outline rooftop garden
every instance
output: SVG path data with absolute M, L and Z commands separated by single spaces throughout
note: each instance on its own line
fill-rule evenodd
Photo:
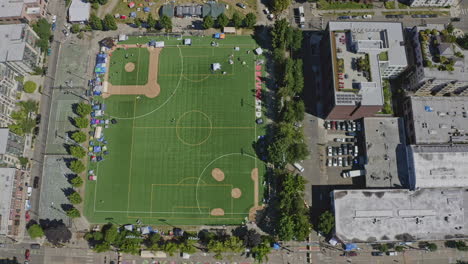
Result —
M 378 55 L 379 61 L 388 61 L 388 53 L 389 52 L 385 51 L 383 52 L 382 52 Z
M 421 46 L 421 51 L 423 62 L 424 67 L 432 68 L 436 68 L 440 71 L 454 71 L 454 66 L 456 58 L 462 58 L 465 56 L 461 52 L 456 50 L 456 46 L 454 43 L 456 42 L 456 38 L 453 34 L 454 29 L 452 25 L 449 25 L 446 30 L 439 31 L 435 29 L 427 29 L 423 31 L 419 31 L 419 38 Z M 441 52 L 440 47 L 442 44 L 449 49 L 452 49 L 454 53 L 454 56 L 444 56 Z
M 366 55 L 357 59 L 357 67 L 359 72 L 362 72 L 364 77 L 370 82 L 372 81 L 370 69 L 369 55 L 368 54 L 364 54 Z
M 382 85 L 383 85 L 383 89 L 384 103 L 383 108 L 381 111 L 382 114 L 393 114 L 392 103 L 392 95 L 389 82 L 388 80 L 383 80 Z
M 374 8 L 372 3 L 365 4 L 367 3 L 361 3 L 353 1 L 343 2 L 339 2 L 323 0 L 318 0 L 318 5 L 319 9 L 324 10 L 343 9 L 343 10 L 354 9 L 370 9 Z

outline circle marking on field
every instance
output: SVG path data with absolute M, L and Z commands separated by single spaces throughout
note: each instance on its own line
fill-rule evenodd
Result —
M 198 146 L 206 142 L 210 137 L 212 132 L 213 126 L 211 120 L 209 116 L 203 112 L 198 110 L 192 110 L 184 113 L 179 117 L 176 123 L 176 133 L 177 137 L 183 144 L 191 146 Z M 185 118 L 188 114 L 192 114 L 190 113 L 197 113 L 203 115 L 208 122 L 210 124 L 206 127 L 184 127 L 180 125 L 180 121 Z M 208 133 L 207 136 L 200 141 L 198 142 L 189 142 L 181 137 L 180 132 L 178 132 L 182 129 L 208 129 Z

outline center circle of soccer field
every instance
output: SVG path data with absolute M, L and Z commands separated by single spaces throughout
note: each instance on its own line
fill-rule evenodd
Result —
M 201 111 L 197 110 L 192 110 L 182 114 L 178 119 L 176 125 L 176 129 L 177 137 L 183 144 L 191 146 L 196 146 L 200 145 L 204 143 L 208 140 L 211 135 L 212 131 L 212 124 L 211 120 L 208 115 Z

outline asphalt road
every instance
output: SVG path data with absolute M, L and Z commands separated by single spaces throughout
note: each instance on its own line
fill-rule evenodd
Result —
M 52 52 L 48 59 L 48 63 L 47 65 L 48 69 L 44 81 L 40 105 L 41 117 L 41 122 L 39 125 L 39 133 L 36 139 L 35 144 L 31 173 L 31 178 L 38 177 L 40 178 L 40 186 L 42 183 L 42 173 L 47 135 L 47 130 L 49 122 L 49 116 L 51 104 L 52 87 L 54 86 L 54 81 L 57 63 L 59 58 L 60 47 L 63 36 L 62 30 L 66 21 L 65 1 L 51 0 L 48 6 L 48 14 L 57 14 L 57 26 L 54 32 L 54 42 L 51 43 Z M 40 190 L 33 192 L 31 199 L 31 218 L 38 220 L 38 214 L 40 194 Z

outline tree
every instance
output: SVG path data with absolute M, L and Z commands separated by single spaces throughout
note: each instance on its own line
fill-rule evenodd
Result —
M 82 158 L 86 156 L 86 151 L 81 146 L 73 145 L 74 146 L 70 146 L 69 150 L 71 155 L 77 158 Z
M 94 246 L 94 251 L 98 253 L 106 252 L 110 250 L 110 248 L 111 248 L 109 243 L 107 242 L 102 242 L 104 243 L 99 243 Z
M 92 108 L 90 104 L 84 103 L 83 102 L 76 105 L 76 112 L 79 116 L 84 117 L 85 117 L 91 113 L 92 112 Z
M 20 106 L 21 110 L 22 111 L 28 115 L 31 113 L 34 113 L 38 111 L 38 102 L 33 100 L 29 100 L 25 101 L 22 101 L 17 104 Z
M 163 251 L 167 253 L 171 256 L 175 255 L 173 254 L 179 249 L 178 244 L 173 241 L 167 241 L 163 246 Z
M 153 17 L 151 13 L 149 13 L 147 19 L 146 23 L 148 28 L 151 29 L 155 27 L 157 22 Z
M 248 13 L 244 19 L 244 26 L 248 28 L 253 28 L 255 26 L 256 22 L 257 19 L 255 14 L 253 13 Z
M 95 2 L 91 4 L 91 8 L 94 10 L 98 10 L 100 5 L 98 4 L 100 3 Z
M 80 204 L 82 201 L 82 199 L 79 193 L 78 192 L 74 192 L 70 194 L 67 197 L 69 200 L 71 204 Z
M 236 28 L 240 28 L 242 26 L 243 20 L 242 16 L 236 11 L 233 15 L 231 20 L 234 27 Z
M 26 81 L 23 86 L 23 90 L 27 93 L 34 93 L 35 89 L 36 91 L 37 86 L 35 82 L 31 81 Z
M 279 13 L 285 10 L 289 7 L 290 4 L 290 0 L 274 0 L 273 3 L 273 10 L 275 13 Z
M 79 218 L 81 215 L 79 211 L 79 210 L 74 207 L 66 211 L 66 215 L 71 218 Z
M 84 171 L 85 169 L 85 167 L 83 163 L 79 160 L 74 160 L 70 162 L 69 167 L 71 171 L 77 174 L 78 174 Z
M 278 225 L 278 235 L 280 239 L 280 240 L 287 241 L 291 241 L 294 236 L 294 222 L 291 216 L 286 214 L 282 214 L 279 220 Z
M 181 247 L 179 248 L 182 253 L 192 254 L 196 252 L 197 250 L 197 249 L 194 244 L 195 244 L 195 240 L 187 240 L 179 246 Z
M 109 0 L 97 0 L 100 5 L 105 5 L 108 1 Z
M 292 31 L 291 48 L 295 51 L 299 50 L 302 47 L 303 35 L 302 31 L 299 29 L 295 29 L 293 30 Z
M 49 41 L 52 34 L 51 33 L 51 24 L 49 24 L 47 20 L 43 18 L 42 18 L 37 21 L 37 23 L 33 24 L 33 30 L 36 32 L 40 39 L 36 43 L 36 44 L 42 51 L 43 52 L 47 51 L 47 50 L 49 46 Z
M 219 15 L 217 19 L 217 24 L 219 28 L 223 29 L 225 27 L 229 24 L 229 20 L 227 16 L 223 13 Z
M 29 235 L 32 239 L 39 238 L 43 237 L 44 236 L 44 232 L 42 228 L 39 224 L 34 224 L 30 226 L 27 231 L 28 231 Z
M 75 34 L 79 32 L 80 32 L 80 25 L 78 24 L 73 24 L 71 27 L 70 31 Z
M 307 146 L 308 145 L 303 142 L 299 142 L 293 144 L 289 147 L 287 152 L 286 159 L 288 163 L 293 163 L 302 160 L 306 159 L 309 155 L 310 153 Z
M 74 120 L 75 126 L 79 128 L 87 128 L 89 125 L 89 120 L 87 118 L 79 117 L 75 117 Z
M 92 29 L 95 30 L 102 30 L 103 28 L 103 21 L 97 16 L 93 13 L 90 15 L 89 22 L 89 23 Z
M 153 250 L 159 250 L 159 243 L 161 239 L 161 235 L 158 233 L 151 233 L 147 239 L 146 239 L 145 243 L 147 247 L 152 249 Z
M 159 23 L 161 28 L 164 28 L 166 32 L 171 32 L 172 30 L 172 19 L 165 15 L 163 15 L 160 20 Z
M 18 157 L 18 159 L 20 163 L 21 166 L 23 167 L 27 166 L 28 162 L 29 164 L 29 159 L 25 157 Z
M 244 242 L 246 247 L 251 248 L 253 248 L 257 246 L 262 242 L 261 235 L 257 233 L 255 229 L 251 229 L 247 231 L 243 237 Z
M 279 19 L 281 20 L 276 20 L 273 28 L 271 32 L 272 38 L 272 44 L 273 48 L 284 49 L 288 46 L 289 46 L 291 34 L 290 32 L 291 30 L 288 21 L 285 19 Z
M 222 253 L 226 251 L 226 249 L 224 245 L 221 241 L 215 240 L 210 240 L 207 246 L 208 251 L 211 252 L 215 253 L 214 257 L 217 259 L 222 259 Z
M 71 137 L 74 141 L 78 143 L 82 143 L 86 141 L 87 137 L 86 134 L 80 131 L 78 131 L 74 132 L 71 136 Z
M 253 255 L 255 260 L 259 263 L 263 263 L 264 261 L 264 260 L 268 262 L 268 255 L 271 251 L 271 247 L 268 242 L 264 242 L 251 249 L 251 251 Z
M 62 223 L 46 228 L 45 231 L 45 235 L 47 239 L 51 244 L 55 245 L 59 245 L 67 242 L 71 239 L 72 235 L 71 231 L 65 226 L 66 225 Z
M 109 224 L 104 227 L 103 226 L 104 240 L 105 241 L 111 244 L 116 240 L 118 233 L 117 227 L 116 226 L 112 224 Z
M 398 252 L 403 252 L 404 251 L 404 247 L 399 245 L 395 247 L 395 251 Z
M 134 23 L 135 27 L 140 28 L 142 25 L 141 19 L 139 18 L 134 18 Z
M 71 183 L 73 187 L 78 188 L 82 186 L 83 185 L 83 181 L 81 177 L 77 176 L 76 176 L 70 180 L 70 184 Z
M 319 220 L 318 226 L 317 226 L 319 231 L 327 235 L 328 234 L 331 232 L 334 226 L 335 222 L 334 216 L 330 211 L 326 211 L 320 215 Z
M 102 22 L 103 28 L 103 30 L 107 31 L 112 30 L 117 30 L 117 25 L 114 16 L 107 14 L 104 18 Z
M 428 243 L 427 245 L 427 249 L 432 252 L 436 251 L 438 247 L 437 246 L 435 243 Z
M 448 33 L 452 34 L 455 28 L 452 24 L 453 23 L 449 23 L 446 28 L 446 29 Z
M 212 17 L 211 16 L 207 16 L 203 18 L 203 28 L 206 29 L 212 28 L 214 25 L 214 21 Z
M 387 244 L 382 244 L 379 246 L 379 250 L 383 252 L 388 252 L 389 249 Z

